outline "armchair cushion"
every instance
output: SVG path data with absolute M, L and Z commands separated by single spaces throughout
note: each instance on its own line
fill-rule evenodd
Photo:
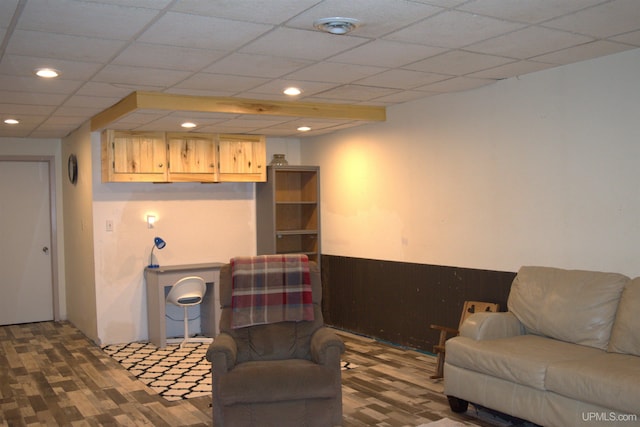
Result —
M 216 362 L 214 365 L 217 369 L 223 369 L 220 364 L 224 364 L 224 369 L 220 372 L 225 372 L 235 366 L 237 358 L 237 348 L 236 343 L 230 335 L 224 333 L 220 333 L 208 348 L 206 356 L 209 361 L 214 362 L 214 357 Z
M 459 367 L 518 384 L 522 384 L 545 391 L 545 380 L 548 367 L 553 363 L 561 361 L 578 361 L 601 353 L 601 351 L 590 347 L 576 345 L 556 340 L 552 340 L 534 335 L 522 335 L 511 338 L 477 341 L 461 336 L 450 339 L 446 343 L 447 363 Z
M 237 404 L 247 404 L 322 398 L 331 398 L 335 396 L 336 381 L 340 378 L 329 368 L 306 360 L 295 359 L 283 361 L 258 361 L 246 362 L 237 366 L 220 380 L 220 386 L 225 392 L 220 394 L 221 403 L 226 406 Z
M 460 335 L 471 338 L 475 340 L 482 340 L 504 338 L 516 336 L 524 334 L 524 327 L 516 317 L 510 312 L 491 313 L 489 312 L 480 312 L 472 315 L 465 320 L 460 329 Z
M 344 344 L 335 333 L 335 332 L 328 328 L 322 326 L 313 336 L 310 345 L 311 359 L 316 363 L 330 366 L 340 362 L 340 356 L 345 350 Z
M 577 344 L 584 345 L 606 350 L 621 294 L 629 278 L 621 274 L 576 270 L 566 270 L 548 267 L 531 267 L 523 266 L 513 282 L 508 300 L 508 308 L 524 325 L 527 332 Z
M 612 332 L 608 350 L 612 352 L 628 354 L 640 356 L 640 328 L 637 321 L 640 311 L 640 278 L 636 278 L 627 284 L 622 295 Z

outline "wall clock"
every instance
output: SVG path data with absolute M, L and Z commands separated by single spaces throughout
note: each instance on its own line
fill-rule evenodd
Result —
M 78 170 L 77 159 L 76 155 L 72 154 L 71 154 L 68 159 L 68 176 L 69 180 L 72 184 L 76 184 L 77 180 Z

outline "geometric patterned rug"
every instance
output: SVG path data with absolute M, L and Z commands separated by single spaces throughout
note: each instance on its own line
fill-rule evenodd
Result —
M 154 344 L 142 342 L 117 345 L 109 345 L 102 348 L 103 351 L 117 361 L 132 374 L 167 400 L 172 401 L 197 397 L 211 395 L 211 364 L 205 357 L 209 344 L 205 343 L 188 343 L 181 349 L 178 344 L 168 345 L 162 349 L 157 348 Z
M 188 343 L 182 348 L 177 344 L 160 349 L 153 344 L 144 342 L 135 342 L 127 344 L 111 345 L 101 347 L 103 351 L 119 363 L 136 377 L 167 400 L 171 401 L 211 395 L 211 363 L 205 359 L 209 343 Z M 341 361 L 341 370 L 349 370 L 358 367 L 353 363 Z

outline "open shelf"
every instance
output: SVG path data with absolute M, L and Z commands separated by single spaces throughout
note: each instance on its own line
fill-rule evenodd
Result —
M 306 254 L 310 260 L 320 263 L 320 239 L 319 168 L 315 166 L 269 166 L 267 170 L 267 182 L 256 186 L 257 228 L 257 254 L 288 254 L 299 253 Z

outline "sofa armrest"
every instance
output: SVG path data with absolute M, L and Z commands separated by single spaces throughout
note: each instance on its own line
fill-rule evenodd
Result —
M 476 340 L 484 340 L 504 338 L 516 336 L 524 334 L 524 327 L 518 319 L 510 312 L 500 312 L 496 313 L 486 312 L 482 312 L 473 314 L 467 318 L 460 328 L 460 335 L 466 337 Z
M 326 327 L 322 327 L 313 334 L 310 345 L 311 357 L 314 362 L 323 365 L 329 365 L 340 364 L 340 355 L 346 350 L 343 342 L 332 329 Z
M 214 340 L 207 350 L 206 357 L 212 364 L 212 369 L 220 374 L 225 373 L 236 365 L 237 351 L 237 345 L 233 337 L 226 333 L 220 333 Z

